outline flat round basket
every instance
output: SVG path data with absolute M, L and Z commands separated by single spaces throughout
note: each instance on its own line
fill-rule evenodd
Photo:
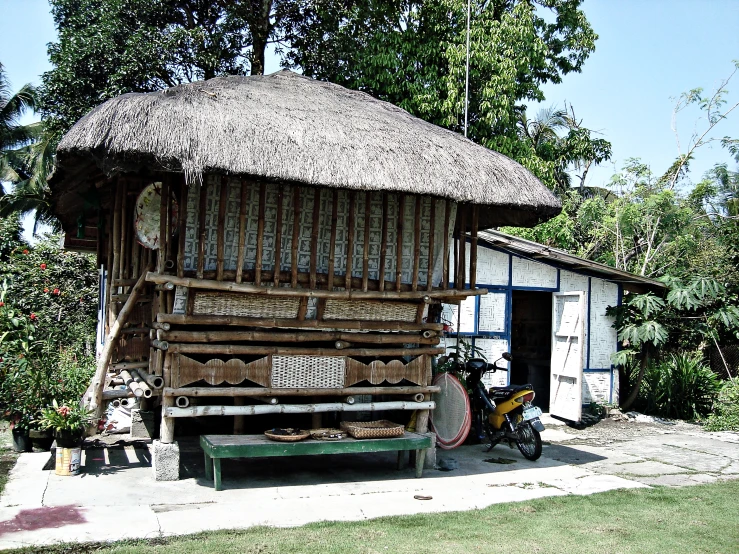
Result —
M 362 422 L 341 422 L 341 428 L 347 432 L 353 437 L 357 439 L 376 438 L 385 438 L 400 437 L 404 435 L 405 430 L 403 424 L 397 424 L 387 420 L 378 420 L 380 421 Z
M 311 438 L 316 440 L 327 441 L 337 441 L 346 438 L 347 432 L 343 430 L 332 428 L 320 428 L 318 429 L 311 429 L 310 432 Z
M 437 407 L 431 412 L 430 420 L 432 428 L 437 436 L 437 443 L 441 449 L 452 449 L 462 444 L 467 437 L 471 426 L 471 413 L 469 397 L 464 387 L 455 376 L 445 373 L 441 373 L 434 379 L 433 384 L 440 387 L 440 392 L 432 395 Z
M 306 439 L 310 436 L 310 432 L 298 429 L 291 428 L 283 429 L 275 428 L 264 432 L 264 434 L 268 439 L 279 442 L 297 442 Z
M 134 215 L 134 227 L 137 239 L 144 247 L 155 250 L 159 248 L 160 242 L 160 212 L 162 188 L 162 184 L 158 182 L 149 185 L 142 190 L 136 201 Z M 171 215 L 170 220 L 176 222 L 178 219 L 178 205 L 174 195 L 170 194 L 171 199 L 170 206 Z M 173 233 L 174 229 L 169 229 L 169 234 Z

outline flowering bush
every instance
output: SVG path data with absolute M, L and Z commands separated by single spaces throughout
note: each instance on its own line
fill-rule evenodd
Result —
M 52 406 L 41 409 L 41 417 L 38 422 L 41 429 L 57 432 L 61 432 L 66 431 L 72 433 L 77 433 L 82 431 L 93 419 L 92 413 L 84 408 L 81 407 L 79 403 L 59 406 L 56 400 L 52 400 Z

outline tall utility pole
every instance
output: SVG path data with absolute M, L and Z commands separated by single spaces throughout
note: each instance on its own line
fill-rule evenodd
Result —
M 469 74 L 470 52 L 470 30 L 471 8 L 471 0 L 468 0 L 467 5 L 467 21 L 466 44 L 466 68 L 465 91 L 465 108 L 464 131 L 464 136 L 467 137 L 468 123 L 468 114 L 469 92 Z

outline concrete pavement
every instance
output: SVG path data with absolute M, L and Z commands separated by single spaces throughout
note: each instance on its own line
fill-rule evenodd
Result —
M 256 525 L 293 526 L 321 520 L 361 520 L 380 516 L 477 509 L 497 503 L 571 494 L 581 495 L 621 488 L 692 484 L 739 477 L 739 435 L 668 431 L 602 446 L 576 444 L 577 434 L 551 425 L 543 436 L 548 441 L 541 459 L 530 463 L 516 451 L 500 445 L 488 453 L 480 446 L 466 446 L 450 451 L 438 451 L 439 465 L 454 468 L 450 471 L 426 470 L 422 479 L 414 479 L 412 467 L 396 471 L 394 453 L 223 461 L 224 490 L 216 493 L 204 476 L 202 454 L 196 440 L 182 442 L 182 479 L 177 482 L 154 482 L 148 448 L 133 446 L 89 449 L 84 452 L 83 475 L 63 478 L 42 470 L 49 453 L 22 454 L 0 500 L 0 549 L 60 542 L 112 541 L 127 538 L 149 538 L 219 529 L 244 528 Z M 432 496 L 431 500 L 414 500 L 415 495 Z

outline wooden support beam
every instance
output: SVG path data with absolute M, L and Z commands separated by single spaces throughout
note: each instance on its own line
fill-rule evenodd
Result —
M 238 387 L 184 387 L 175 389 L 167 388 L 163 390 L 163 396 L 176 397 L 180 396 L 191 397 L 268 397 L 291 396 L 334 396 L 357 395 L 409 395 L 431 393 L 431 394 L 440 392 L 440 386 L 379 386 L 375 387 L 350 387 L 338 389 L 288 388 Z
M 313 212 L 313 216 L 310 247 L 310 289 L 316 289 L 317 260 L 318 243 L 320 223 L 320 204 L 321 188 L 314 188 Z
M 204 272 L 206 245 L 206 227 L 207 205 L 207 183 L 203 182 L 199 188 L 199 193 L 198 238 L 198 249 L 197 274 L 198 278 L 202 278 Z
M 252 415 L 286 413 L 295 414 L 309 414 L 327 412 L 342 412 L 402 410 L 426 410 L 435 409 L 434 401 L 424 402 L 391 401 L 387 402 L 357 403 L 353 404 L 342 403 L 304 404 L 291 405 L 287 404 L 269 405 L 225 406 L 208 405 L 204 406 L 193 406 L 186 408 L 163 407 L 163 419 L 182 417 L 220 416 Z M 162 433 L 162 442 L 164 442 L 164 434 Z M 172 441 L 174 432 L 172 429 Z
M 378 279 L 378 291 L 384 291 L 385 285 L 385 277 L 387 257 L 388 222 L 388 193 L 383 190 L 382 197 L 382 224 L 381 237 L 380 260 Z
M 428 248 L 427 279 L 426 290 L 431 291 L 433 287 L 433 276 L 435 256 L 434 255 L 436 220 L 436 205 L 437 201 L 435 197 L 431 197 L 429 235 Z
M 187 225 L 188 197 L 189 188 L 183 173 L 180 179 L 180 194 L 179 217 L 179 237 L 178 244 L 177 267 L 177 275 L 180 277 L 184 277 L 185 250 L 185 244 Z
M 474 205 L 472 209 L 472 223 L 471 236 L 470 259 L 470 288 L 475 290 L 476 284 L 477 254 L 478 238 L 479 212 L 479 205 Z
M 412 290 L 414 291 L 418 290 L 418 283 L 420 267 L 421 228 L 422 204 L 422 196 L 417 194 L 416 199 L 414 213 L 414 255 L 412 281 Z
M 284 193 L 284 189 L 282 185 L 278 185 L 279 189 L 277 195 L 277 208 L 275 234 L 274 253 L 274 286 L 279 288 L 281 271 L 282 237 L 283 213 Z
M 445 353 L 445 347 L 393 348 L 349 348 L 345 349 L 327 348 L 315 348 L 299 346 L 240 345 L 226 344 L 178 343 L 168 343 L 168 353 L 230 355 L 289 355 L 346 356 L 378 357 L 385 356 L 418 356 L 424 354 L 437 355 Z
M 264 233 L 266 206 L 266 183 L 260 183 L 259 198 L 259 204 L 256 253 L 255 268 L 255 279 L 254 281 L 256 285 L 261 285 L 262 279 L 263 252 L 264 244 Z
M 468 206 L 465 204 L 460 204 L 458 208 L 461 212 L 460 217 L 460 222 L 458 242 L 458 248 L 457 275 L 455 279 L 456 289 L 461 290 L 465 288 L 466 274 L 466 231 Z
M 121 222 L 120 237 L 121 247 L 119 261 L 118 276 L 121 278 L 126 278 L 126 262 L 127 254 L 126 249 L 128 230 L 128 217 L 129 215 L 127 211 L 128 203 L 127 192 L 128 188 L 128 184 L 127 180 L 122 180 L 121 185 Z
M 368 291 L 369 269 L 369 248 L 371 224 L 371 191 L 365 191 L 365 212 L 364 225 L 363 248 L 362 286 L 363 291 Z
M 239 232 L 238 247 L 235 280 L 238 284 L 242 282 L 244 261 L 245 257 L 246 241 L 247 228 L 246 225 L 246 217 L 248 205 L 248 186 L 245 180 L 241 178 L 240 183 L 240 195 L 239 218 Z
M 345 289 L 351 292 L 352 284 L 353 258 L 354 253 L 356 198 L 356 191 L 349 191 L 349 210 L 347 228 L 347 243 L 346 262 Z
M 225 175 L 221 177 L 219 196 L 218 212 L 217 235 L 217 254 L 216 279 L 220 281 L 223 280 L 224 267 L 225 263 L 225 223 L 228 198 L 228 179 Z
M 450 222 L 451 203 L 449 199 L 445 199 L 444 204 L 445 211 L 444 216 L 444 234 L 443 238 L 442 265 L 442 278 L 441 289 L 449 289 L 449 244 Z
M 169 188 L 169 178 L 165 176 L 162 180 L 160 204 L 160 209 L 159 242 L 157 252 L 157 262 L 156 269 L 158 273 L 163 273 L 165 268 L 166 258 L 166 251 L 169 227 L 168 222 L 169 211 L 168 210 Z
M 355 320 L 332 320 L 324 322 L 315 320 L 283 319 L 269 318 L 251 318 L 235 316 L 187 315 L 179 314 L 157 314 L 157 322 L 179 325 L 211 325 L 273 328 L 320 329 L 343 329 L 397 331 L 415 331 L 424 330 L 441 331 L 444 325 L 440 323 L 428 323 L 418 324 L 414 322 L 359 321 Z
M 328 290 L 333 290 L 333 286 L 335 275 L 335 256 L 338 216 L 338 201 L 339 195 L 337 189 L 334 188 L 332 198 L 331 226 L 329 247 L 328 270 L 328 278 L 326 283 Z
M 174 330 L 159 333 L 160 340 L 175 343 L 205 343 L 228 342 L 272 342 L 293 343 L 339 341 L 349 341 L 353 343 L 372 344 L 422 344 L 435 345 L 440 342 L 440 337 L 436 336 L 425 337 L 420 334 L 396 333 L 381 333 L 377 334 L 363 333 L 348 333 L 337 331 L 295 331 L 289 332 L 240 330 L 236 331 L 194 331 Z
M 402 192 L 399 197 L 398 210 L 397 230 L 396 243 L 396 291 L 401 291 L 400 286 L 402 279 L 402 247 L 403 241 L 404 219 L 406 195 Z
M 299 245 L 300 223 L 300 187 L 293 184 L 293 223 L 291 249 L 291 288 L 297 288 L 298 280 L 298 253 Z

